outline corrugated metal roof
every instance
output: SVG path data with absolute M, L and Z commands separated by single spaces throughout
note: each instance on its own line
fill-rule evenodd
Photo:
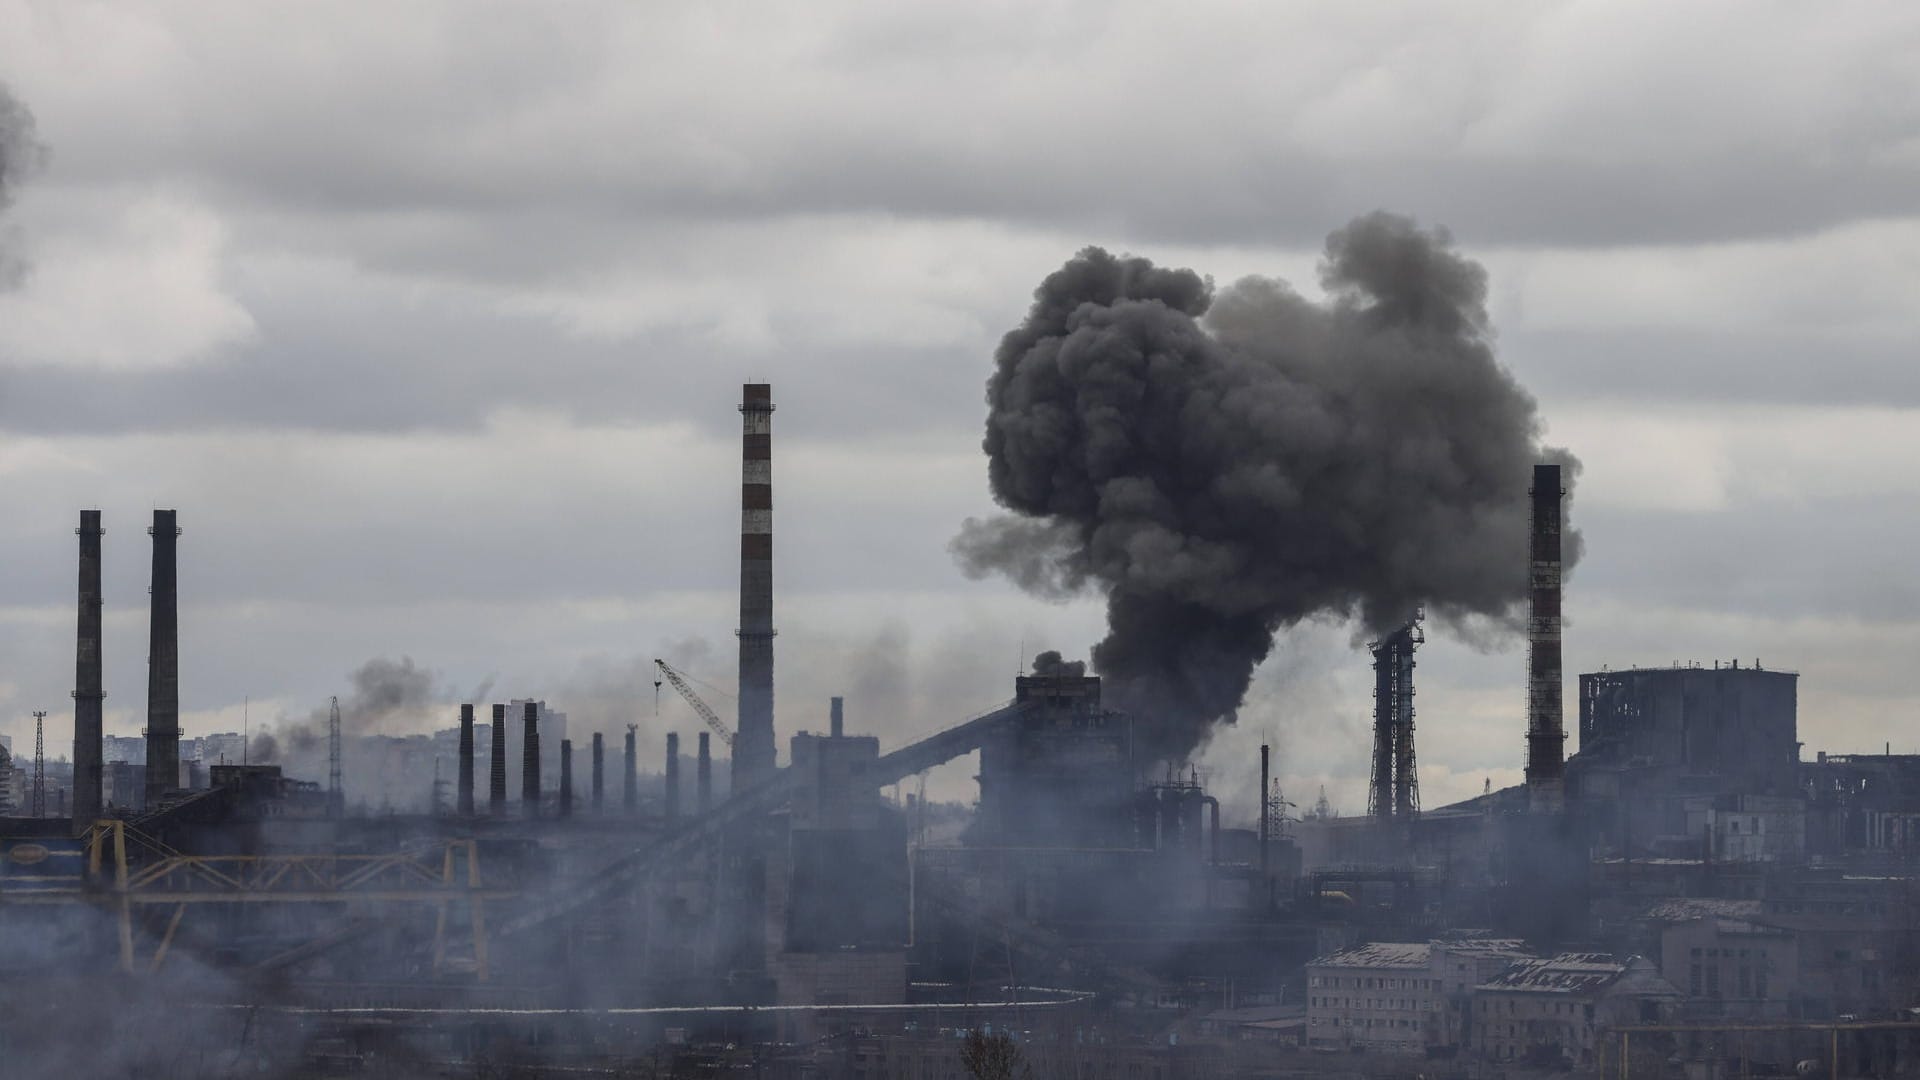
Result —
M 1525 957 L 1529 955 L 1525 941 L 1517 939 L 1473 938 L 1460 940 L 1446 940 L 1435 942 L 1435 946 L 1456 954 Z
M 1666 921 L 1684 921 L 1696 918 L 1714 916 L 1748 918 L 1761 914 L 1762 902 L 1758 900 L 1694 897 L 1669 899 L 1653 905 L 1647 912 L 1647 918 Z
M 1584 994 L 1604 989 L 1622 976 L 1628 968 L 1608 954 L 1588 953 L 1568 953 L 1551 958 L 1518 961 L 1479 988 L 1489 990 Z
M 1311 962 L 1312 966 L 1425 968 L 1430 965 L 1431 943 L 1397 943 L 1381 942 L 1364 945 L 1318 958 Z

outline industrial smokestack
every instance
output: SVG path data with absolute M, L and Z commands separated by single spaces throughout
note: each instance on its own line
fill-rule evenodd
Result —
M 462 704 L 460 712 L 457 788 L 457 813 L 464 817 L 471 817 L 474 813 L 474 708 L 472 704 Z
M 1261 877 L 1263 881 L 1267 878 L 1269 865 L 1269 818 L 1267 802 L 1270 788 L 1270 746 L 1264 743 L 1260 746 L 1260 783 L 1257 810 L 1258 817 L 1259 861 Z
M 100 816 L 102 806 L 103 746 L 102 610 L 101 569 L 102 526 L 100 510 L 82 510 L 79 529 L 78 632 L 74 724 L 74 767 L 72 819 L 75 832 L 86 829 Z
M 712 802 L 712 764 L 710 742 L 710 733 L 701 731 L 698 735 L 698 750 L 696 784 L 697 811 L 704 816 L 710 809 Z
M 541 794 L 540 757 L 537 703 L 529 699 L 524 706 L 523 776 L 522 793 L 523 813 L 529 817 L 538 817 Z
M 506 705 L 495 703 L 492 707 L 489 810 L 493 816 L 502 816 L 506 813 L 507 797 L 507 774 Z
M 743 465 L 738 700 L 737 732 L 732 761 L 734 791 L 742 790 L 772 772 L 775 766 L 773 625 L 772 618 L 772 571 L 771 416 L 774 410 L 769 384 L 743 384 Z
M 1531 491 L 1530 596 L 1528 687 L 1528 754 L 1526 772 L 1530 807 L 1537 812 L 1554 813 L 1564 808 L 1564 740 L 1562 682 L 1561 605 L 1562 549 L 1562 488 L 1560 464 L 1535 464 Z
M 1393 728 L 1394 668 L 1384 642 L 1375 642 L 1370 646 L 1374 659 L 1374 735 L 1368 809 L 1369 815 L 1378 818 L 1392 817 L 1394 804 L 1393 793 L 1394 733 Z
M 558 816 L 562 818 L 570 818 L 572 814 L 573 788 L 572 775 L 572 744 L 570 739 L 562 739 L 560 746 L 560 787 Z
M 832 696 L 830 700 L 830 735 L 835 738 L 844 737 L 844 699 L 839 696 Z
M 178 530 L 175 510 L 155 510 L 150 534 L 152 538 L 152 570 L 150 596 L 150 634 L 145 797 L 148 807 L 157 807 L 166 794 L 179 788 L 179 693 L 177 615 L 177 570 L 176 555 Z
M 668 733 L 666 737 L 665 788 L 665 800 L 664 815 L 670 822 L 679 816 L 680 792 L 679 737 L 678 733 Z
M 600 815 L 603 811 L 604 749 L 603 735 L 599 731 L 592 734 L 591 747 L 591 808 L 596 816 Z
M 628 725 L 624 746 L 623 808 L 629 815 L 637 811 L 637 762 L 636 725 Z

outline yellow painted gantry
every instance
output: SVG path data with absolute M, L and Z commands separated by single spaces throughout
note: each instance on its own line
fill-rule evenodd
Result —
M 178 852 L 116 819 L 97 821 L 85 834 L 87 876 L 69 888 L 46 888 L 0 895 L 0 904 L 86 903 L 104 907 L 117 914 L 121 968 L 131 973 L 138 968 L 133 930 L 135 908 L 150 905 L 172 906 L 165 930 L 145 966 L 148 971 L 160 970 L 188 908 L 200 904 L 267 903 L 426 904 L 436 909 L 433 963 L 437 974 L 446 966 L 446 931 L 450 912 L 464 906 L 470 922 L 474 973 L 481 982 L 488 979 L 486 901 L 510 898 L 514 892 L 484 889 L 477 846 L 472 839 L 447 841 L 426 850 L 378 854 L 303 853 L 256 855 L 191 855 Z

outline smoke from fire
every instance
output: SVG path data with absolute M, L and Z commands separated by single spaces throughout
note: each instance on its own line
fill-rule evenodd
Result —
M 1493 356 L 1483 268 L 1455 251 L 1447 231 L 1376 211 L 1330 234 L 1319 273 L 1329 299 L 1307 300 L 1279 280 L 1250 276 L 1218 292 L 1198 274 L 1088 247 L 1044 280 L 1024 323 L 1003 337 L 988 386 L 987 453 L 992 494 L 1013 515 L 965 522 L 952 550 L 969 575 L 1002 573 L 1027 590 L 1054 597 L 1095 589 L 1106 596 L 1108 633 L 1091 654 L 1111 702 L 1133 713 L 1155 756 L 1181 759 L 1203 741 L 1211 723 L 1233 720 L 1254 672 L 1281 629 L 1317 615 L 1352 617 L 1367 631 L 1389 630 L 1422 606 L 1443 624 L 1479 617 L 1512 621 L 1526 593 L 1529 467 L 1540 460 L 1578 467 L 1567 451 L 1542 446 L 1535 401 Z M 1579 537 L 1568 534 L 1566 562 L 1578 560 Z
M 43 161 L 45 148 L 35 139 L 35 124 L 32 114 L 9 91 L 4 83 L 0 83 L 0 212 L 4 212 L 12 203 L 14 192 L 23 177 Z M 8 237 L 0 232 L 0 287 L 14 283 L 22 269 L 15 254 L 9 250 Z

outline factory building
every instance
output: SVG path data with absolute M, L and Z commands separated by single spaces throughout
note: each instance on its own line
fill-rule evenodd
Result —
M 1308 1004 L 1307 1029 L 1308 1044 L 1324 1048 L 1363 1049 L 1392 1054 L 1425 1054 L 1455 1050 L 1471 1041 L 1472 991 L 1519 960 L 1530 958 L 1524 943 L 1519 940 L 1471 937 L 1416 943 L 1375 943 L 1317 958 L 1306 966 Z
M 1005 705 L 908 741 L 882 724 L 850 732 L 843 699 L 828 700 L 823 734 L 774 709 L 771 387 L 743 385 L 738 711 L 730 724 L 706 708 L 695 752 L 677 732 L 625 732 L 618 801 L 607 796 L 605 731 L 571 732 L 559 698 L 449 705 L 432 732 L 306 733 L 294 760 L 257 761 L 247 734 L 180 731 L 174 512 L 154 514 L 147 721 L 140 739 L 101 733 L 103 515 L 80 517 L 72 761 L 46 767 L 47 814 L 8 817 L 0 834 L 0 914 L 59 945 L 66 968 L 161 984 L 175 968 L 234 974 L 191 987 L 249 1003 L 299 1001 L 250 1046 L 331 1047 L 404 1035 L 446 1060 L 474 1064 L 505 1041 L 564 1052 L 584 1071 L 632 1069 L 635 1046 L 680 1048 L 708 1074 L 955 1076 L 963 1036 L 993 1025 L 1018 1032 L 1032 1061 L 1081 1075 L 1109 1067 L 1142 1077 L 1320 1075 L 1331 1051 L 1356 1072 L 1408 1073 L 1428 1057 L 1592 1067 L 1623 1028 L 1670 1020 L 1802 1021 L 1914 1006 L 1907 884 L 1920 870 L 1920 756 L 1837 754 L 1799 761 L 1796 675 L 1745 664 L 1603 671 L 1578 677 L 1578 752 L 1568 759 L 1561 704 L 1561 471 L 1545 464 L 1531 474 L 1527 668 L 1515 675 L 1511 736 L 1526 782 L 1451 806 L 1423 806 L 1413 745 L 1419 613 L 1372 643 L 1371 783 L 1365 816 L 1295 815 L 1271 778 L 1314 766 L 1261 754 L 1210 777 L 1189 762 L 1146 759 L 1138 729 L 1169 718 L 1130 714 L 1086 666 L 1043 652 Z M 976 804 L 930 806 L 908 781 L 977 752 Z M 713 788 L 713 737 L 727 744 L 734 783 Z M 28 764 L 16 753 L 0 779 L 17 808 Z M 1421 713 L 1422 739 L 1446 738 L 1450 717 Z M 1700 1047 L 1671 1038 L 1658 1051 L 1693 1063 Z
M 1636 957 L 1621 960 L 1606 954 L 1565 953 L 1548 959 L 1519 961 L 1474 990 L 1473 1050 L 1485 1061 L 1592 1067 L 1599 1059 L 1602 1031 L 1630 1024 L 1656 1024 L 1677 1005 L 1682 995 L 1645 959 Z

